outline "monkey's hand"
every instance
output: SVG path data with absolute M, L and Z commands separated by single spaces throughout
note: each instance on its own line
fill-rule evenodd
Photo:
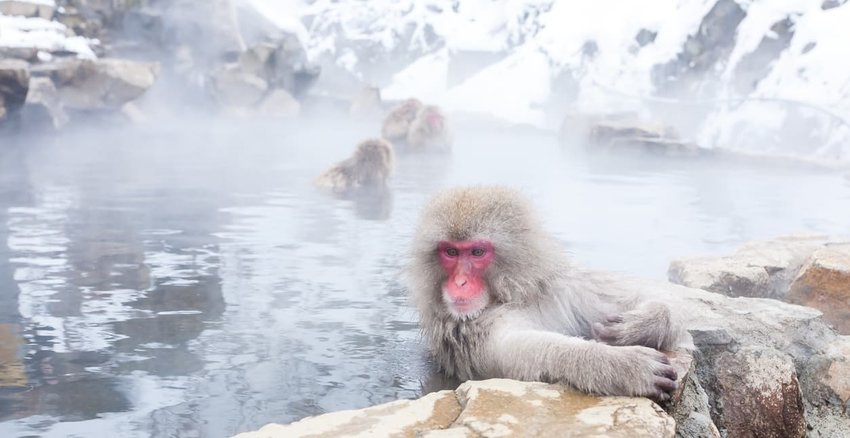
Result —
M 643 396 L 659 401 L 669 400 L 671 391 L 676 389 L 677 373 L 663 353 L 643 346 L 613 346 L 547 331 L 533 330 L 498 330 L 489 344 L 488 356 L 495 366 L 483 374 L 529 381 L 542 381 L 566 383 L 582 391 L 602 395 L 633 396 Z
M 597 378 L 592 380 L 592 384 L 597 388 L 590 388 L 592 392 L 608 395 L 642 396 L 661 402 L 669 400 L 673 391 L 677 388 L 677 372 L 670 364 L 668 358 L 662 353 L 656 350 L 641 346 L 609 347 L 605 354 L 608 364 L 600 364 L 596 374 Z
M 673 319 L 668 307 L 664 304 L 648 302 L 633 310 L 619 314 L 608 316 L 605 321 L 594 323 L 591 328 L 594 339 L 612 345 L 624 346 L 631 345 L 639 345 L 662 350 L 673 350 L 683 333 L 681 325 Z

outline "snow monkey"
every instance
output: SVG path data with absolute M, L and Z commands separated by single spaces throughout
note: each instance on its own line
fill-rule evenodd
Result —
M 452 141 L 450 134 L 445 122 L 445 117 L 440 109 L 436 106 L 429 105 L 421 108 L 418 112 L 410 127 L 407 137 L 407 146 L 412 150 L 448 149 L 451 145 Z
M 404 101 L 392 109 L 383 121 L 382 132 L 382 137 L 392 142 L 403 141 L 407 139 L 408 134 L 411 124 L 416 117 L 423 104 L 418 99 L 412 98 Z
M 543 230 L 531 206 L 519 192 L 507 188 L 486 186 L 451 189 L 436 196 L 425 208 L 412 245 L 412 257 L 408 269 L 411 293 L 420 313 L 420 323 L 431 353 L 443 371 L 462 380 L 501 377 L 521 380 L 565 383 L 581 391 L 602 395 L 645 396 L 660 401 L 668 400 L 676 385 L 677 373 L 661 350 L 672 350 L 687 339 L 682 323 L 677 320 L 665 304 L 641 300 L 629 291 L 628 281 L 574 267 L 551 235 Z
M 382 139 L 369 139 L 358 144 L 353 155 L 347 159 L 333 166 L 317 178 L 315 182 L 317 186 L 328 189 L 340 194 L 363 188 L 377 188 L 384 187 L 388 178 L 391 174 L 393 169 L 393 150 L 391 144 Z

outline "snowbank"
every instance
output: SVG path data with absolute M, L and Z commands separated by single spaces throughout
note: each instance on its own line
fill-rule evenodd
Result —
M 299 1 L 249 0 L 259 7 L 291 22 L 297 18 L 307 24 L 309 53 L 316 59 L 333 62 L 366 82 L 378 82 L 387 98 L 402 98 L 413 94 L 441 104 L 451 111 L 484 113 L 515 122 L 554 128 L 557 119 L 547 115 L 554 105 L 582 111 L 633 109 L 657 101 L 667 102 L 666 112 L 675 112 L 700 107 L 698 124 L 688 127 L 689 135 L 704 145 L 759 150 L 781 147 L 799 153 L 850 160 L 850 56 L 850 4 L 822 10 L 823 0 L 575 0 L 571 1 L 537 0 L 422 0 L 370 0 L 317 0 L 309 5 Z M 712 10 L 740 9 L 743 19 L 733 29 L 732 47 L 716 49 L 709 40 L 708 50 L 718 50 L 718 58 L 702 72 L 706 79 L 689 84 L 687 95 L 664 93 L 658 68 L 691 57 L 704 18 Z M 790 43 L 764 62 L 764 73 L 754 79 L 754 86 L 742 91 L 740 72 L 761 46 L 780 45 L 782 37 L 771 28 L 786 19 L 790 24 Z M 413 60 L 384 84 L 374 74 L 376 57 L 366 49 Z M 457 67 L 470 52 L 499 54 L 495 59 L 456 76 Z M 794 125 L 796 146 L 775 146 L 790 136 L 775 129 Z M 565 87 L 576 90 L 565 97 L 554 92 Z M 681 100 L 679 107 L 669 99 Z
M 33 48 L 43 52 L 42 56 L 50 56 L 49 53 L 68 52 L 82 58 L 97 58 L 90 45 L 98 43 L 80 36 L 68 36 L 73 34 L 66 26 L 58 22 L 44 19 L 16 16 L 7 16 L 0 13 L 0 48 Z M 46 4 L 46 0 L 40 0 Z

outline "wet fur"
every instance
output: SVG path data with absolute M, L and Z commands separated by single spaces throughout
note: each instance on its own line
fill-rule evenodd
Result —
M 565 383 L 585 392 L 607 395 L 636 395 L 665 400 L 676 376 L 663 354 L 653 349 L 672 350 L 686 337 L 682 325 L 663 303 L 644 302 L 629 286 L 629 282 L 610 275 L 583 270 L 571 264 L 554 238 L 543 230 L 528 203 L 517 191 L 498 187 L 471 187 L 450 190 L 437 196 L 425 209 L 413 243 L 411 264 L 408 271 L 412 296 L 418 308 L 424 337 L 435 360 L 447 374 L 464 380 L 497 377 Z M 442 285 L 446 277 L 435 256 L 437 241 L 489 239 L 495 246 L 495 257 L 484 276 L 492 302 L 477 315 L 460 319 L 452 315 L 442 300 Z M 610 336 L 604 341 L 593 336 L 600 332 Z
M 333 166 L 317 178 L 315 182 L 317 186 L 328 189 L 336 193 L 345 193 L 360 189 L 383 187 L 392 172 L 393 164 L 393 150 L 391 144 L 381 139 L 370 139 L 360 143 L 351 157 Z
M 404 101 L 392 109 L 384 119 L 382 127 L 382 137 L 393 143 L 406 140 L 412 123 L 423 106 L 422 102 L 416 99 L 411 98 Z
M 407 135 L 407 146 L 413 150 L 446 149 L 451 147 L 452 139 L 449 131 L 446 125 L 446 119 L 443 113 L 438 107 L 429 105 L 421 108 L 410 125 Z M 432 127 L 428 121 L 429 116 L 434 115 L 439 116 L 442 122 L 440 127 Z

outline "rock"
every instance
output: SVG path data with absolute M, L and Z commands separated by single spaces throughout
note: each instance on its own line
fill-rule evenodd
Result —
M 329 436 L 385 436 L 470 437 L 522 436 L 563 436 L 566 431 L 575 436 L 594 436 L 627 437 L 638 436 L 673 437 L 675 428 L 674 420 L 657 405 L 646 399 L 619 397 L 597 397 L 579 393 L 561 386 L 535 382 L 524 382 L 502 379 L 493 379 L 484 381 L 467 381 L 454 391 L 442 391 L 429 394 L 418 400 L 402 400 L 357 411 L 344 411 L 308 418 L 289 425 L 267 425 L 258 431 L 240 434 L 239 438 L 270 437 Z
M 210 61 L 214 65 L 222 60 L 229 61 L 235 61 L 241 52 L 245 51 L 245 44 L 241 36 L 236 14 L 235 6 L 233 0 L 175 0 L 167 3 L 162 12 L 162 19 L 163 32 L 167 37 L 170 45 L 189 45 L 198 58 Z
M 790 356 L 772 349 L 754 348 L 746 348 L 734 353 L 728 352 L 721 354 L 717 361 L 716 384 L 720 394 L 718 402 L 723 412 L 723 422 L 721 426 L 727 431 L 728 436 L 741 437 L 802 437 L 806 435 L 806 422 L 803 403 L 794 363 Z
M 827 386 L 831 391 L 845 407 L 845 409 L 850 408 L 847 403 L 850 403 L 850 336 L 842 336 L 840 341 L 833 345 L 832 358 L 831 363 L 827 366 L 826 373 L 821 376 L 821 382 Z
M 0 123 L 11 118 L 17 117 L 17 113 L 24 104 L 28 93 L 30 76 L 29 64 L 23 61 L 17 60 L 0 60 Z
M 738 374 L 759 381 L 770 381 L 776 387 L 784 388 L 783 397 L 788 394 L 787 388 L 795 384 L 788 374 L 773 372 L 778 369 L 788 370 L 789 364 L 777 358 L 790 359 L 790 367 L 796 371 L 797 384 L 802 394 L 802 409 L 792 411 L 804 414 L 810 436 L 836 436 L 835 431 L 850 430 L 850 419 L 845 412 L 845 406 L 835 390 L 824 382 L 842 382 L 840 377 L 827 378 L 830 367 L 839 375 L 843 375 L 845 365 L 835 347 L 842 339 L 823 319 L 818 310 L 769 299 L 739 297 L 735 298 L 691 288 L 635 279 L 633 287 L 651 292 L 654 298 L 665 301 L 684 316 L 696 347 L 694 380 L 687 381 L 678 402 L 688 407 L 672 406 L 670 412 L 679 423 L 678 433 L 684 437 L 692 427 L 710 431 L 703 436 L 713 436 L 705 417 L 709 417 L 723 436 L 771 436 L 767 435 L 735 435 L 727 427 L 735 422 L 726 418 L 732 411 L 728 403 L 739 397 L 749 397 L 749 393 L 730 384 L 720 384 L 719 376 L 732 366 L 739 367 L 735 360 L 743 357 L 759 366 L 749 367 L 747 373 L 738 368 Z M 785 419 L 761 418 L 761 422 L 791 431 L 795 431 Z M 794 398 L 782 399 L 789 409 L 793 407 Z M 836 388 L 842 388 L 841 383 L 835 383 Z M 764 352 L 751 354 L 747 351 Z M 778 363 L 784 363 L 780 369 Z
M 249 73 L 242 71 L 238 64 L 229 64 L 213 72 L 210 77 L 211 90 L 219 104 L 224 107 L 235 107 L 239 108 L 252 107 L 259 103 L 265 95 L 269 87 L 267 82 L 261 78 Z
M 652 71 L 653 80 L 658 90 L 663 94 L 680 92 L 684 93 L 701 87 L 690 87 L 695 83 L 703 81 L 712 74 L 717 63 L 726 58 L 735 46 L 737 29 L 746 16 L 746 10 L 734 0 L 717 0 L 703 18 L 697 31 L 690 35 L 676 58 L 665 64 L 656 65 Z
M 304 419 L 288 425 L 269 424 L 257 431 L 240 434 L 236 437 L 243 438 L 294 437 L 326 434 L 328 436 L 338 436 L 359 433 L 377 436 L 412 436 L 418 431 L 434 429 L 443 429 L 451 425 L 461 412 L 461 407 L 457 398 L 452 391 L 441 391 L 429 394 L 417 400 L 401 400 L 360 410 L 341 411 Z
M 720 433 L 710 417 L 710 409 L 709 400 L 696 375 L 695 361 L 692 355 L 684 352 L 668 353 L 668 358 L 678 373 L 677 388 L 668 404 L 670 408 L 668 411 L 674 419 L 676 424 L 676 436 L 684 438 L 695 437 L 720 437 Z
M 629 138 L 630 139 L 644 139 L 673 137 L 677 136 L 671 128 L 659 123 L 646 121 L 622 119 L 616 119 L 614 120 L 600 120 L 595 122 L 591 127 L 589 134 L 590 141 L 599 144 L 607 144 L 619 139 Z
M 258 114 L 266 116 L 285 118 L 290 118 L 297 117 L 300 113 L 301 108 L 300 103 L 296 100 L 286 91 L 282 89 L 278 89 L 271 92 L 260 104 L 257 110 Z
M 303 94 L 315 81 L 320 73 L 320 68 L 316 65 L 309 62 L 305 48 L 299 39 L 293 35 L 285 35 L 276 41 L 263 43 L 252 46 L 240 55 L 238 63 L 243 71 L 265 80 L 271 88 L 282 88 L 296 96 Z
M 273 57 L 277 49 L 276 45 L 269 43 L 263 43 L 249 48 L 239 56 L 238 64 L 243 71 L 261 78 L 268 81 L 271 77 L 273 69 Z
M 29 63 L 38 62 L 38 49 L 34 47 L 0 47 L 0 59 L 15 59 L 25 61 Z
M 790 283 L 808 256 L 828 240 L 826 236 L 809 236 L 802 235 L 782 237 L 771 241 L 747 243 L 730 256 L 712 257 L 689 257 L 672 261 L 668 271 L 668 279 L 674 283 L 715 292 L 730 296 L 765 297 L 783 299 Z
M 50 77 L 56 86 L 63 104 L 69 109 L 88 110 L 118 109 L 126 103 L 139 97 L 155 83 L 159 70 L 159 64 L 132 61 L 120 59 L 103 59 L 91 60 L 71 59 L 45 65 L 33 71 L 36 75 Z
M 625 151 L 629 151 L 674 157 L 690 157 L 704 155 L 708 155 L 709 151 L 700 147 L 695 143 L 669 138 L 639 138 L 620 137 L 612 139 L 606 146 L 612 149 Z
M 821 8 L 824 10 L 832 9 L 841 6 L 847 2 L 847 0 L 824 0 L 822 3 Z
M 37 1 L 15 0 L 0 0 L 0 13 L 10 16 L 19 16 L 40 18 L 48 20 L 52 19 L 56 8 L 54 2 L 50 1 Z
M 799 271 L 797 277 L 793 280 L 786 298 L 788 302 L 813 307 L 822 311 L 826 320 L 834 325 L 841 334 L 850 334 L 850 243 L 846 244 L 826 246 L 815 251 Z
M 63 127 L 68 121 L 68 116 L 65 111 L 56 89 L 51 79 L 43 77 L 33 77 L 30 81 L 30 89 L 22 114 L 23 123 L 29 128 L 35 130 L 57 130 Z

